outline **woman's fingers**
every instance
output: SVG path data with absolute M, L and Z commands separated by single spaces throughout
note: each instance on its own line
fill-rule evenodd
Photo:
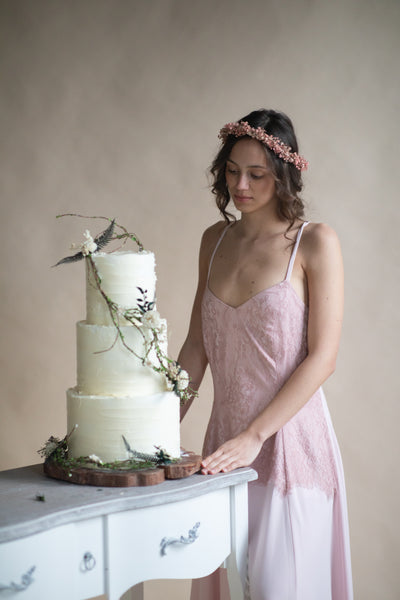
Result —
M 202 471 L 204 474 L 218 472 L 224 467 L 227 460 L 227 456 L 224 451 L 222 447 L 202 461 Z
M 204 474 L 214 474 L 220 472 L 228 472 L 237 468 L 250 465 L 258 455 L 262 444 L 252 435 L 247 431 L 234 438 L 226 442 L 212 454 L 203 460 L 201 472 Z
M 223 445 L 218 450 L 208 457 L 202 461 L 202 472 L 205 474 L 212 474 L 228 469 L 229 465 L 233 462 L 232 457 L 232 452 Z

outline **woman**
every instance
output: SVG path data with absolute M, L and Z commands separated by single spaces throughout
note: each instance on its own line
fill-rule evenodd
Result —
M 351 574 L 345 489 L 340 455 L 321 385 L 334 372 L 343 316 L 343 272 L 340 246 L 335 232 L 325 224 L 308 223 L 303 219 L 304 207 L 299 195 L 302 188 L 301 172 L 308 164 L 299 154 L 292 123 L 286 115 L 272 110 L 258 110 L 221 129 L 222 146 L 212 165 L 213 192 L 224 219 L 206 230 L 202 239 L 199 263 L 199 281 L 188 334 L 178 360 L 191 375 L 193 388 L 198 389 L 208 362 L 213 376 L 215 397 L 204 445 L 202 473 L 212 474 L 250 465 L 258 471 L 258 480 L 249 484 L 249 597 L 253 600 L 348 600 L 352 598 Z M 221 578 L 218 571 L 209 577 L 193 581 L 192 600 L 215 600 L 226 597 L 220 588 Z M 225 209 L 231 202 L 242 216 L 237 221 Z M 182 410 L 183 417 L 189 407 L 189 403 Z

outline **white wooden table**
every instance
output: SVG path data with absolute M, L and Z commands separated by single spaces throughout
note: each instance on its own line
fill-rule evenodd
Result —
M 211 476 L 195 475 L 188 478 L 140 488 L 112 488 L 75 485 L 48 478 L 43 473 L 41 464 L 0 472 L 0 599 L 41 600 L 81 600 L 104 594 L 111 600 L 116 600 L 134 586 L 124 597 L 137 600 L 144 596 L 141 582 L 152 579 L 181 578 L 187 579 L 205 576 L 225 562 L 227 567 L 232 599 L 242 600 L 246 571 L 247 549 L 247 482 L 257 478 L 255 471 L 247 467 L 230 473 Z M 36 496 L 44 496 L 45 501 L 36 500 Z

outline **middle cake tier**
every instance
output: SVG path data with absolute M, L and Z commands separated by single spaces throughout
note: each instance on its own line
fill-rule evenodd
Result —
M 130 326 L 124 326 L 120 328 L 128 349 L 121 340 L 116 338 L 117 332 L 115 327 L 94 325 L 87 324 L 86 321 L 79 321 L 77 325 L 77 388 L 80 393 L 90 395 L 131 396 L 145 396 L 167 391 L 167 381 L 165 376 L 154 371 L 152 367 L 142 363 L 142 359 L 146 354 L 146 340 L 152 335 L 151 331 Z M 146 360 L 158 364 L 154 348 L 148 356 Z

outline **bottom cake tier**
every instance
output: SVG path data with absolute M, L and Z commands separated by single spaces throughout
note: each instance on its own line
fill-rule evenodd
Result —
M 84 456 L 96 455 L 104 462 L 112 462 L 131 458 L 122 436 L 126 439 L 133 451 L 154 454 L 158 446 L 175 458 L 180 457 L 180 399 L 174 392 L 165 392 L 143 397 L 90 396 L 79 393 L 75 387 L 67 390 L 67 411 L 68 433 L 76 427 L 69 440 L 69 456 L 73 458 Z

